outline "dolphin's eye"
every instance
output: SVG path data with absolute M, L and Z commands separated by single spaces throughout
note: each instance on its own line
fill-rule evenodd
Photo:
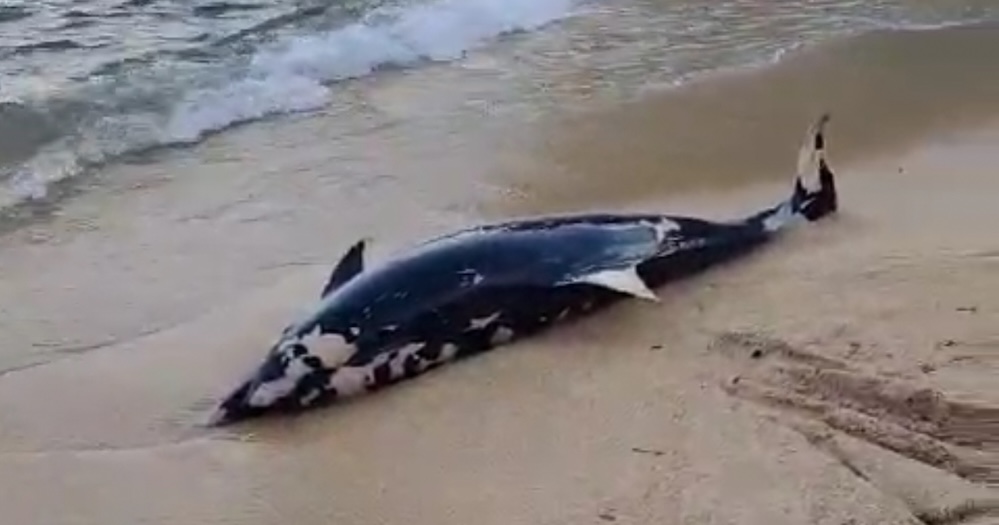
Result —
M 322 360 L 318 357 L 314 355 L 310 355 L 303 358 L 302 362 L 307 366 L 314 369 L 318 369 L 322 368 L 323 364 Z

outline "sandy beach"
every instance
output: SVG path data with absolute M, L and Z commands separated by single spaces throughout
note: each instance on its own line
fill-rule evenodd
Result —
M 0 212 L 0 523 L 14 525 L 514 524 L 999 525 L 999 256 L 998 225 L 999 79 L 990 52 L 999 42 L 990 3 L 966 0 L 968 18 L 933 26 L 928 2 L 841 3 L 729 2 L 711 14 L 699 0 L 596 3 L 562 21 L 564 2 L 517 2 L 521 31 L 493 45 L 471 45 L 506 32 L 486 0 L 402 13 L 404 24 L 309 19 L 288 31 L 292 52 L 271 54 L 263 97 L 238 76 L 231 98 L 203 90 L 216 105 L 194 106 L 184 130 L 213 131 L 191 144 L 130 153 L 49 188 L 46 198 Z M 714 218 L 740 217 L 787 196 L 802 131 L 820 111 L 830 111 L 829 156 L 838 178 L 841 213 L 821 223 L 804 225 L 753 256 L 658 290 L 662 302 L 635 301 L 343 405 L 224 429 L 201 426 L 211 409 L 261 357 L 277 333 L 314 301 L 335 259 L 360 236 L 372 237 L 372 260 L 438 233 L 493 219 L 572 210 L 649 210 Z M 207 19 L 208 38 L 182 5 L 162 0 L 179 13 L 194 42 L 286 18 L 279 3 L 246 18 Z M 454 59 L 416 65 L 397 59 L 399 29 L 455 38 L 417 42 Z M 295 104 L 315 90 L 329 90 L 331 103 L 229 129 L 237 117 Z M 349 64 L 372 73 L 342 81 L 338 67 L 359 34 L 386 45 Z M 27 43 L 15 62 L 43 71 L 87 66 L 71 52 L 49 64 Z M 52 15 L 27 4 L 2 16 L 42 35 Z M 162 19 L 160 3 L 131 2 L 135 20 Z M 0 162 L 32 158 L 32 143 L 0 148 Z M 31 121 L 30 106 L 17 103 L 3 110 Z M 912 25 L 864 26 L 875 15 Z M 290 64 L 322 77 L 283 76 Z M 130 19 L 108 6 L 111 29 Z M 81 30 L 80 41 L 100 44 L 101 33 Z M 205 17 L 232 7 L 202 7 Z
M 754 258 L 661 291 L 663 304 L 629 303 L 602 315 L 354 403 L 287 420 L 224 432 L 195 431 L 194 416 L 232 375 L 258 356 L 246 350 L 267 337 L 314 287 L 323 269 L 303 270 L 188 323 L 127 343 L 7 376 L 0 383 L 0 504 L 9 523 L 477 523 L 915 523 L 992 523 L 999 519 L 999 492 L 988 487 L 999 480 L 999 391 L 995 387 L 999 284 L 992 199 L 999 127 L 942 135 L 903 154 L 839 166 L 842 214 L 830 222 L 800 229 Z M 735 214 L 781 192 L 783 184 L 766 183 L 743 190 L 655 202 L 673 210 L 713 208 Z

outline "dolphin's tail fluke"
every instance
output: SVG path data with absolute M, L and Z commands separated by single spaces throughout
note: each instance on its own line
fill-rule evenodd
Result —
M 834 175 L 829 166 L 826 157 L 826 148 L 825 128 L 830 118 L 828 114 L 823 114 L 809 130 L 808 136 L 799 153 L 798 168 L 795 183 L 794 195 L 792 201 L 795 212 L 800 214 L 810 221 L 815 221 L 837 211 L 838 203 Z M 803 178 L 810 173 L 817 173 L 818 177 L 819 189 L 809 190 L 804 187 Z
M 804 142 L 799 152 L 797 171 L 795 178 L 793 192 L 789 199 L 770 209 L 764 211 L 749 219 L 769 232 L 776 232 L 797 219 L 803 218 L 809 221 L 816 221 L 838 210 L 838 200 L 834 177 L 826 159 L 825 150 L 826 146 L 825 127 L 829 120 L 829 114 L 823 114 L 809 129 Z M 809 173 L 818 173 L 818 189 L 809 189 L 804 181 Z

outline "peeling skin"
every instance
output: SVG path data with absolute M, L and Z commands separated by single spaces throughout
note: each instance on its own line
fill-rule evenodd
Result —
M 492 343 L 496 345 L 504 344 L 510 342 L 514 337 L 514 331 L 504 326 L 500 326 L 494 333 L 491 339 Z
M 469 327 L 470 330 L 480 330 L 488 327 L 492 325 L 502 314 L 502 312 L 497 312 L 493 314 L 486 317 L 480 318 L 474 318 L 470 320 Z

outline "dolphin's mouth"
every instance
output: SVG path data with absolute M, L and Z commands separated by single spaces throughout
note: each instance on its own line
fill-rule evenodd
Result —
M 265 412 L 266 408 L 253 406 L 248 402 L 256 382 L 252 379 L 248 379 L 221 402 L 209 416 L 206 425 L 211 426 L 223 426 L 259 416 Z
M 223 402 L 219 403 L 214 411 L 207 418 L 206 425 L 210 427 L 225 426 L 256 418 L 268 414 L 295 414 L 307 408 L 324 404 L 332 397 L 326 391 L 313 389 L 315 394 L 308 397 L 308 401 L 295 394 L 299 393 L 298 387 L 292 395 L 286 396 L 268 405 L 261 406 L 250 402 L 255 389 L 259 387 L 259 382 L 252 380 L 248 380 L 230 394 Z M 306 381 L 301 385 L 307 385 Z
M 221 426 L 239 422 L 269 413 L 294 413 L 308 406 L 319 404 L 331 395 L 325 387 L 332 370 L 322 366 L 322 362 L 316 356 L 306 356 L 303 363 L 296 362 L 293 367 L 308 367 L 307 372 L 298 371 L 289 375 L 288 365 L 276 354 L 272 354 L 260 367 L 219 403 L 213 413 L 208 416 L 207 426 Z
M 207 426 L 222 426 L 257 417 L 268 411 L 269 407 L 255 406 L 251 401 L 252 395 L 260 385 L 263 374 L 275 374 L 273 354 L 266 360 L 262 366 L 249 375 L 217 405 L 214 411 L 208 418 Z
M 237 388 L 236 388 L 218 404 L 216 409 L 209 417 L 207 422 L 208 426 L 219 426 L 229 424 L 256 417 L 275 408 L 273 403 L 264 404 L 252 402 L 254 394 L 263 384 L 280 378 L 285 374 L 286 365 L 279 352 L 272 350 L 262 363 L 244 378 Z

